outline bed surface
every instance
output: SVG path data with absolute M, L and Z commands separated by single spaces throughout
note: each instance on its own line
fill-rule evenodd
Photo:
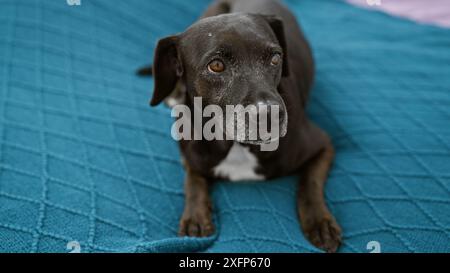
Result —
M 0 252 L 68 252 L 67 243 L 77 241 L 84 252 L 319 252 L 302 235 L 296 213 L 296 177 L 281 178 L 267 183 L 217 183 L 213 189 L 217 234 L 208 238 L 180 238 L 176 236 L 179 218 L 183 208 L 183 171 L 176 142 L 170 136 L 170 110 L 162 106 L 150 108 L 148 103 L 153 85 L 152 78 L 139 78 L 134 75 L 136 69 L 152 61 L 153 49 L 158 39 L 183 30 L 196 20 L 209 1 L 140 1 L 82 0 L 81 6 L 68 6 L 65 1 L 0 0 L 0 193 Z M 450 30 L 416 23 L 373 11 L 361 9 L 340 1 L 310 0 L 287 0 L 286 4 L 294 11 L 311 43 L 317 63 L 316 83 L 308 108 L 309 116 L 330 134 L 338 153 L 326 189 L 326 195 L 330 208 L 343 228 L 344 242 L 341 252 L 369 252 L 366 245 L 372 241 L 379 242 L 382 252 L 450 252 L 450 39 Z

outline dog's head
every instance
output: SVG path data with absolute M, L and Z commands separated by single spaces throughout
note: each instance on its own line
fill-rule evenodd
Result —
M 155 78 L 155 87 L 151 104 L 153 106 L 158 104 L 171 93 L 177 82 L 181 80 L 187 88 L 188 97 L 202 97 L 204 104 L 212 104 L 219 105 L 225 113 L 226 105 L 239 105 L 246 106 L 253 105 L 260 109 L 279 109 L 279 120 L 280 136 L 286 135 L 287 121 L 287 113 L 285 104 L 278 90 L 281 78 L 289 74 L 286 46 L 282 21 L 274 16 L 238 13 L 232 13 L 206 18 L 197 22 L 181 34 L 164 38 L 158 42 L 154 59 L 153 74 Z M 240 142 L 255 143 L 241 138 Z M 255 119 L 261 111 L 257 111 L 253 115 Z M 248 113 L 251 119 L 252 113 Z

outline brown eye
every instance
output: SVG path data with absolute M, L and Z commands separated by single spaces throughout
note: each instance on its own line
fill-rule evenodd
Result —
M 208 64 L 208 67 L 209 71 L 216 73 L 220 73 L 224 71 L 225 70 L 225 66 L 223 62 L 219 60 L 214 60 Z
M 273 55 L 271 60 L 271 64 L 275 66 L 279 65 L 281 62 L 281 55 L 278 53 L 277 53 Z

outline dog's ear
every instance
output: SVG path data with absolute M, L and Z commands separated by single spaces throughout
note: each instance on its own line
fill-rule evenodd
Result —
M 183 73 L 183 68 L 178 53 L 178 36 L 169 36 L 158 41 L 154 57 L 153 69 L 154 83 L 154 87 L 153 96 L 150 103 L 151 106 L 156 106 L 168 96 L 174 89 L 179 77 L 181 77 Z
M 272 29 L 279 43 L 283 50 L 283 59 L 282 76 L 284 77 L 289 76 L 289 67 L 287 53 L 288 55 L 285 34 L 283 20 L 276 16 L 272 15 L 262 15 L 263 17 L 268 23 Z

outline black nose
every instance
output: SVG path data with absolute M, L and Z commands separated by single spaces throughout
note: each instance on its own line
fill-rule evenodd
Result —
M 284 110 L 283 106 L 279 103 L 275 101 L 271 100 L 263 100 L 257 102 L 256 105 L 257 112 L 250 118 L 254 121 L 252 122 L 258 122 L 260 126 L 262 122 L 263 123 L 267 124 L 267 131 L 271 131 L 273 126 L 279 126 L 283 123 L 284 117 Z M 274 120 L 275 124 L 272 124 L 272 114 L 276 115 L 275 110 L 278 114 L 278 119 Z
M 281 104 L 275 101 L 271 100 L 263 100 L 265 101 L 260 101 L 256 103 L 256 104 L 258 110 L 258 114 L 261 116 L 266 117 L 270 119 L 272 112 L 277 110 L 280 121 L 283 119 L 284 112 Z
M 258 114 L 261 115 L 270 117 L 271 112 L 272 110 L 272 106 L 271 108 L 272 102 L 270 101 L 260 101 L 258 102 L 257 102 L 256 106 L 258 110 Z
M 276 139 L 284 134 L 287 120 L 286 111 L 282 102 L 281 103 L 276 100 L 260 99 L 244 107 L 247 109 L 241 108 L 242 112 L 237 116 L 234 117 L 244 119 L 240 121 L 236 119 L 235 127 L 237 139 L 252 141 L 266 141 L 270 139 Z M 245 113 L 245 117 L 241 115 Z

